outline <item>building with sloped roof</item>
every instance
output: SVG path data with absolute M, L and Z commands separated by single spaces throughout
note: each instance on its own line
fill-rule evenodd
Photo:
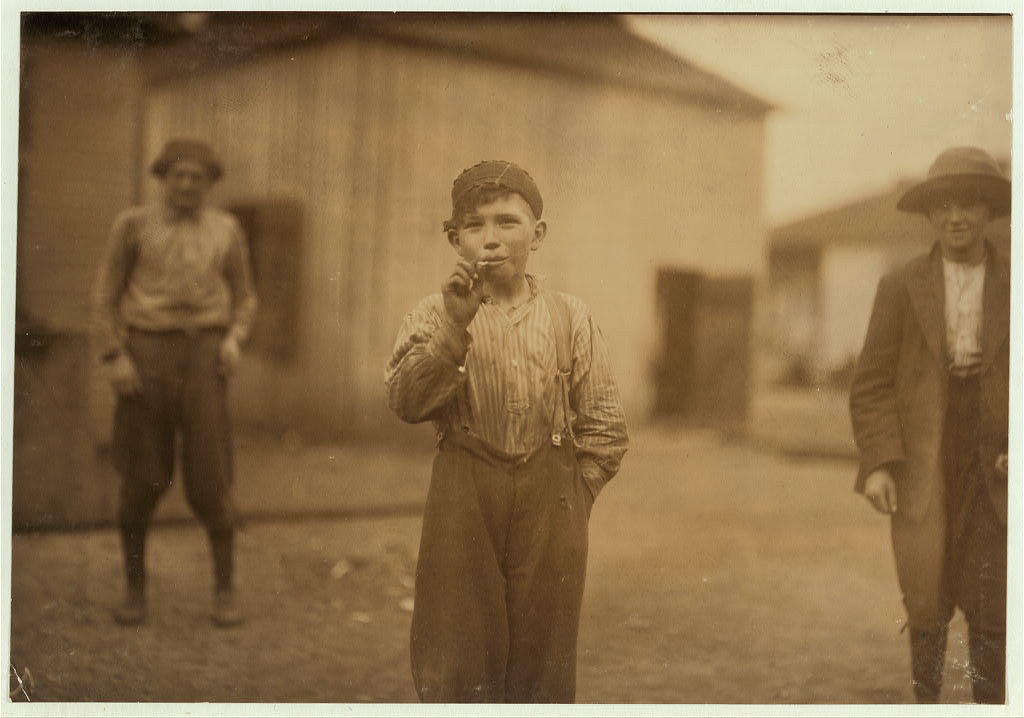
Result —
M 934 239 L 930 225 L 921 217 L 898 210 L 896 204 L 911 182 L 902 182 L 888 190 L 771 230 L 769 242 L 769 332 L 772 351 L 788 367 L 810 380 L 821 381 L 833 376 L 842 383 L 862 347 L 878 282 L 884 274 L 929 249 Z M 990 224 L 987 234 L 999 251 L 1010 253 L 1009 218 L 1003 218 Z
M 543 192 L 549 236 L 530 264 L 553 288 L 576 294 L 588 302 L 605 336 L 630 420 L 665 414 L 697 423 L 743 425 L 750 391 L 750 338 L 758 280 L 763 276 L 765 236 L 761 214 L 764 120 L 769 104 L 632 34 L 617 17 L 596 14 L 136 13 L 26 15 L 23 52 L 22 214 L 19 226 L 19 337 L 80 353 L 86 330 L 88 290 L 113 216 L 125 205 L 157 198 L 158 186 L 145 170 L 166 139 L 186 135 L 210 141 L 227 169 L 211 200 L 235 212 L 247 229 L 261 306 L 257 327 L 233 386 L 234 413 L 241 422 L 323 438 L 417 436 L 387 412 L 382 372 L 403 315 L 424 295 L 437 291 L 455 258 L 440 229 L 450 210 L 450 183 L 461 170 L 484 158 L 510 159 L 529 169 Z M 88 442 L 102 444 L 109 425 L 110 395 L 94 373 L 69 358 L 79 390 L 73 414 L 89 417 Z M 30 363 L 22 363 L 18 380 L 27 388 Z M 36 406 L 36 426 L 45 425 L 46 407 Z

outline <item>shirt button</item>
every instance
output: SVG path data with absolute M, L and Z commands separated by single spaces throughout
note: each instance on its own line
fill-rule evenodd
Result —
M 513 368 L 514 367 L 518 367 L 518 361 L 516 360 L 512 360 L 511 364 Z

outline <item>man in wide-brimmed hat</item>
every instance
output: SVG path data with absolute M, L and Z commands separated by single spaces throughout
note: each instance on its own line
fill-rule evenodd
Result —
M 118 516 L 128 585 L 124 601 L 114 609 L 116 621 L 133 626 L 146 620 L 145 547 L 149 522 L 160 497 L 170 485 L 174 469 L 177 433 L 181 436 L 182 470 L 186 499 L 207 530 L 212 552 L 216 588 L 212 618 L 218 625 L 229 626 L 242 621 L 233 590 L 233 542 L 235 517 L 230 492 L 233 477 L 231 440 L 227 401 L 227 380 L 239 361 L 240 349 L 250 331 L 256 308 L 245 237 L 237 220 L 227 212 L 205 205 L 206 195 L 222 174 L 221 163 L 206 143 L 182 138 L 168 142 L 150 168 L 162 184 L 162 198 L 153 204 L 127 209 L 116 219 L 94 289 L 94 335 L 100 360 L 117 396 L 113 436 L 115 462 L 122 479 Z
M 898 202 L 899 209 L 920 214 L 931 224 L 936 241 L 931 250 L 881 279 L 864 345 L 855 373 L 850 400 L 853 429 L 861 460 L 856 487 L 878 511 L 889 515 L 898 577 L 908 615 L 914 692 L 919 702 L 936 702 L 940 692 L 948 623 L 959 606 L 969 625 L 970 673 L 976 702 L 1004 703 L 1005 653 L 1007 474 L 1010 286 L 1009 263 L 983 236 L 990 221 L 1010 213 L 1011 188 L 996 162 L 980 149 L 959 146 L 939 154 L 924 181 L 910 188 Z

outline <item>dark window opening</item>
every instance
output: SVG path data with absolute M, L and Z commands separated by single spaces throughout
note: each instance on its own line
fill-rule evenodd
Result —
M 295 356 L 298 341 L 300 270 L 302 235 L 302 215 L 300 203 L 293 200 L 276 199 L 232 203 L 226 207 L 240 222 L 247 236 L 255 289 L 259 300 L 259 308 L 248 346 L 249 350 L 275 360 L 289 360 Z

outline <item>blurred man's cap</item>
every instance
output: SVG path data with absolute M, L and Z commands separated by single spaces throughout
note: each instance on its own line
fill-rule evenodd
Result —
M 183 160 L 189 160 L 194 161 L 206 167 L 213 181 L 218 180 L 223 174 L 223 166 L 208 144 L 197 140 L 187 139 L 172 139 L 166 143 L 161 153 L 153 163 L 150 169 L 152 174 L 162 178 L 173 163 Z

